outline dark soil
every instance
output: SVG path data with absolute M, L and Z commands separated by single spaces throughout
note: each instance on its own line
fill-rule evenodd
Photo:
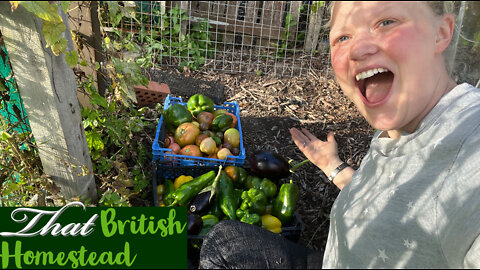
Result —
M 318 73 L 313 72 L 304 78 L 279 78 L 246 74 L 228 74 L 211 71 L 200 71 L 186 75 L 197 79 L 224 84 L 224 101 L 237 101 L 240 108 L 240 118 L 245 150 L 247 157 L 258 150 L 270 150 L 278 153 L 288 159 L 292 159 L 296 162 L 303 161 L 305 157 L 292 141 L 289 131 L 290 127 L 305 128 L 324 141 L 328 132 L 334 131 L 339 148 L 340 158 L 356 169 L 366 153 L 374 131 L 357 111 L 353 103 L 345 97 L 333 79 L 332 75 L 322 76 Z M 339 191 L 337 187 L 329 183 L 322 171 L 312 164 L 306 164 L 295 173 L 291 178 L 300 188 L 300 197 L 297 209 L 304 224 L 300 237 L 299 242 L 304 245 L 317 250 L 324 251 L 329 227 L 329 214 L 333 203 Z

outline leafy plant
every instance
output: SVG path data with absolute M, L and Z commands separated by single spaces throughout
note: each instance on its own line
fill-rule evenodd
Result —
M 149 82 L 142 73 L 139 65 L 127 54 L 119 53 L 136 53 L 140 51 L 139 45 L 132 41 L 131 37 L 118 30 L 118 36 L 113 40 L 105 36 L 104 47 L 108 57 L 103 67 L 95 62 L 95 69 L 106 71 L 105 76 L 111 80 L 105 97 L 99 95 L 94 86 L 93 76 L 77 77 L 79 88 L 84 89 L 90 94 L 92 107 L 83 108 L 82 115 L 87 141 L 92 159 L 93 167 L 100 199 L 97 204 L 107 206 L 129 206 L 134 195 L 145 198 L 150 178 L 148 166 L 151 161 L 151 151 L 144 145 L 152 145 L 143 139 L 155 131 L 158 110 L 146 108 L 137 109 L 132 105 L 136 100 L 132 85 L 145 85 Z M 0 192 L 2 204 L 6 206 L 29 205 L 44 205 L 63 204 L 68 201 L 57 195 L 59 190 L 55 185 L 43 172 L 37 147 L 30 133 L 20 134 L 14 132 L 12 124 L 7 122 L 2 117 L 0 131 Z M 43 32 L 48 44 L 57 55 L 64 49 L 61 33 L 65 26 L 55 16 L 58 7 L 56 3 L 41 2 L 37 4 L 29 2 L 11 2 L 15 9 L 19 3 L 44 20 Z M 118 13 L 112 13 L 112 20 L 119 23 L 131 15 L 129 7 L 120 7 L 117 2 L 110 2 L 110 6 L 113 10 L 117 9 Z M 66 52 L 66 61 L 71 66 L 75 66 L 79 63 L 86 67 L 86 59 L 80 59 L 76 51 Z M 5 80 L 1 80 L 2 101 L 7 99 Z M 65 11 L 68 3 L 61 2 Z M 148 112 L 151 118 L 145 118 Z M 143 136 L 139 139 L 141 132 Z
M 184 34 L 182 31 L 182 23 L 189 19 L 185 10 L 181 9 L 177 5 L 166 13 L 162 14 L 159 7 L 154 4 L 151 5 L 153 17 L 146 16 L 140 12 L 135 12 L 134 8 L 126 9 L 127 8 L 120 9 L 116 3 L 111 1 L 106 1 L 108 6 L 104 10 L 104 14 L 103 18 L 109 22 L 113 28 L 109 34 L 109 39 L 112 40 L 113 47 L 118 50 L 124 49 L 129 46 L 128 52 L 133 52 L 136 63 L 143 68 L 149 68 L 168 59 L 174 58 L 178 58 L 178 66 L 180 70 L 187 68 L 193 70 L 197 70 L 205 64 L 207 58 L 212 56 L 213 51 L 212 44 L 208 32 L 212 27 L 205 18 L 196 24 L 191 24 L 189 29 Z M 137 34 L 130 33 L 128 38 L 123 38 L 124 35 L 122 25 L 127 24 L 135 24 L 134 32 Z M 145 24 L 156 23 L 158 27 L 154 27 L 148 32 L 145 28 Z
M 288 13 L 285 18 L 285 30 L 282 36 L 282 40 L 280 41 L 280 45 L 276 52 L 277 59 L 279 57 L 283 57 L 285 54 L 291 42 L 289 40 L 292 34 L 291 30 L 296 24 L 297 23 L 293 21 L 292 13 Z
M 51 3 L 48 1 L 10 1 L 13 11 L 20 5 L 30 12 L 31 12 L 41 19 L 43 20 L 42 35 L 43 33 L 46 43 L 46 48 L 50 47 L 55 55 L 59 55 L 66 50 L 67 44 L 67 40 L 60 35 L 66 30 L 66 27 L 57 11 L 59 6 L 55 3 Z M 59 1 L 63 12 L 67 12 L 69 5 L 69 1 Z
M 118 194 L 123 199 L 128 200 L 131 196 L 141 194 L 148 186 L 150 179 L 149 169 L 145 166 L 150 163 L 152 159 L 151 151 L 143 144 L 151 144 L 151 142 L 144 142 L 138 137 L 147 137 L 149 132 L 153 132 L 156 127 L 156 122 L 145 118 L 146 107 L 137 109 L 132 106 L 126 106 L 113 96 L 108 100 L 97 93 L 93 85 L 93 80 L 91 76 L 89 81 L 83 83 L 83 87 L 90 93 L 90 103 L 98 109 L 85 107 L 82 111 L 82 115 L 88 147 L 92 158 L 95 175 L 102 184 L 102 188 L 110 190 Z M 152 119 L 158 119 L 158 115 L 152 115 Z M 161 110 L 154 110 L 155 113 Z

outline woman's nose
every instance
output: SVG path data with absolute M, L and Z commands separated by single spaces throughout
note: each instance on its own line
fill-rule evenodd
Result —
M 350 56 L 352 60 L 363 60 L 368 57 L 378 52 L 378 47 L 374 42 L 371 35 L 366 34 L 368 33 L 362 33 L 364 34 L 357 35 L 353 40 L 350 51 Z

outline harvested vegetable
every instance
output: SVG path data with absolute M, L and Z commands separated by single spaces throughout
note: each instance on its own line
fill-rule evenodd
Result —
M 263 150 L 265 151 L 259 151 L 249 157 L 248 160 L 251 169 L 254 174 L 263 178 L 267 178 L 274 181 L 290 176 L 292 172 L 293 172 L 301 166 L 310 161 L 307 159 L 293 166 L 290 165 L 291 161 L 287 161 L 284 157 L 276 153 Z

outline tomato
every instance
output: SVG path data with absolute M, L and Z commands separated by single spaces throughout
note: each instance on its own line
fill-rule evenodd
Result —
M 177 127 L 174 138 L 175 138 L 176 143 L 181 147 L 183 147 L 190 144 L 194 144 L 197 137 L 200 133 L 200 131 L 198 127 L 192 123 L 183 123 Z
M 205 134 L 201 134 L 199 135 L 198 135 L 196 139 L 195 144 L 196 145 L 200 147 L 201 142 L 205 139 L 209 137 L 209 136 Z
M 177 154 L 180 150 L 181 148 L 177 143 L 173 142 L 174 143 L 170 143 L 168 147 L 170 149 L 171 149 L 173 154 Z
M 198 157 L 202 157 L 202 152 L 201 152 L 199 147 L 195 145 L 187 145 L 180 150 L 179 154 L 182 155 L 193 156 Z
M 200 145 L 200 151 L 208 155 L 211 155 L 213 152 L 214 154 L 217 147 L 216 148 L 216 143 L 213 138 L 210 137 L 203 139 Z
M 217 154 L 218 159 L 226 159 L 228 155 L 232 156 L 232 155 L 231 151 L 227 148 L 223 148 L 219 150 Z
M 217 159 L 218 159 L 217 154 L 215 153 L 213 153 L 209 155 L 208 158 Z
M 170 144 L 175 142 L 173 136 L 168 135 L 164 140 L 164 143 L 165 147 L 168 147 Z
M 238 130 L 234 128 L 230 128 L 226 130 L 224 134 L 224 143 L 230 143 L 233 149 L 234 148 L 239 147 L 240 143 L 240 134 Z
M 201 131 L 209 130 L 211 127 L 212 122 L 214 118 L 213 113 L 207 112 L 208 111 L 204 111 L 200 113 L 199 113 L 197 117 L 197 121 L 199 122 L 199 127 Z

